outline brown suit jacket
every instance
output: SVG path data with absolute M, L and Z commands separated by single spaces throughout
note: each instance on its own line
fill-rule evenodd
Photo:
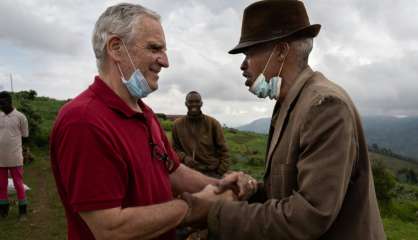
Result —
M 218 202 L 211 208 L 208 219 L 210 233 L 220 239 L 306 239 L 341 240 L 348 239 L 375 240 L 386 239 L 377 203 L 370 163 L 368 157 L 367 146 L 359 116 L 351 100 L 344 90 L 328 80 L 320 72 L 314 72 L 308 67 L 298 77 L 281 105 L 276 105 L 272 120 L 266 163 L 266 168 L 263 185 L 254 198 L 259 202 Z

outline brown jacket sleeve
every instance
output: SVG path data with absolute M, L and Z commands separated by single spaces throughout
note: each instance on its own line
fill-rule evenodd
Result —
M 214 120 L 214 138 L 215 146 L 217 151 L 217 155 L 219 159 L 219 166 L 217 170 L 218 173 L 222 175 L 226 172 L 228 171 L 230 163 L 229 158 L 228 152 L 228 148 L 224 138 L 223 128 L 222 127 L 218 121 Z
M 300 127 L 300 149 L 299 160 L 297 164 L 297 181 L 298 189 L 294 190 L 292 195 L 281 200 L 271 199 L 262 204 L 258 203 L 250 204 L 246 202 L 217 202 L 211 209 L 208 217 L 209 233 L 222 240 L 230 239 L 318 239 L 331 225 L 338 214 L 348 187 L 353 166 L 357 153 L 357 146 L 353 120 L 349 110 L 345 103 L 333 97 L 323 99 L 310 107 Z

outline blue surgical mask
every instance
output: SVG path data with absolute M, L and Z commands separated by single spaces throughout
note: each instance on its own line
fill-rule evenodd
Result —
M 130 80 L 126 80 L 124 76 L 118 63 L 117 62 L 117 66 L 121 74 L 121 78 L 123 83 L 126 87 L 131 96 L 132 96 L 139 99 L 139 98 L 143 98 L 149 95 L 153 91 L 150 87 L 147 81 L 139 69 L 135 67 L 135 66 L 127 48 L 124 42 L 122 41 L 123 45 L 126 50 L 134 71 L 129 79 Z
M 279 98 L 282 79 L 280 76 L 284 62 L 284 60 L 282 63 L 279 72 L 277 76 L 273 77 L 268 81 L 267 81 L 265 76 L 264 73 L 267 68 L 273 54 L 276 48 L 277 47 L 275 47 L 270 55 L 270 56 L 263 71 L 260 74 L 249 89 L 249 91 L 255 95 L 260 98 L 264 98 L 269 97 L 270 99 L 274 99 L 278 100 Z
M 268 82 L 266 79 L 263 73 L 261 73 L 257 78 L 255 82 L 252 85 L 249 90 L 251 92 L 255 95 L 260 98 L 264 98 L 268 97 L 271 99 L 278 99 L 280 92 L 281 82 L 282 78 L 278 76 L 271 78 Z

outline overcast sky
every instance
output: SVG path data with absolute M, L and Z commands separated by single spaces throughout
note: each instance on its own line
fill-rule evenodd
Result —
M 230 55 L 226 52 L 236 45 L 239 39 L 243 9 L 253 0 L 151 0 L 147 1 L 83 0 L 1 0 L 0 5 L 0 89 L 10 90 L 9 75 L 13 73 L 15 90 L 35 89 L 39 95 L 62 99 L 73 98 L 91 84 L 97 71 L 90 40 L 94 24 L 98 17 L 108 6 L 121 2 L 137 2 L 161 14 L 167 42 L 170 67 L 160 73 L 159 90 L 144 100 L 156 111 L 172 114 L 184 114 L 186 110 L 184 103 L 185 94 L 193 89 L 202 93 L 204 104 L 203 111 L 229 126 L 238 126 L 259 118 L 270 116 L 274 102 L 267 100 L 259 100 L 249 93 L 239 68 L 244 55 Z M 305 2 L 311 22 L 322 24 L 321 32 L 314 41 L 314 49 L 310 58 L 310 65 L 346 89 L 363 115 L 418 116 L 418 1 L 368 0 L 316 0 Z

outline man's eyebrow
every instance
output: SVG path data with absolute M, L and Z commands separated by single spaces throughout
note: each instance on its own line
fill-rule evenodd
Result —
M 149 48 L 161 50 L 161 49 L 165 49 L 165 45 L 157 42 L 150 42 L 147 44 Z

